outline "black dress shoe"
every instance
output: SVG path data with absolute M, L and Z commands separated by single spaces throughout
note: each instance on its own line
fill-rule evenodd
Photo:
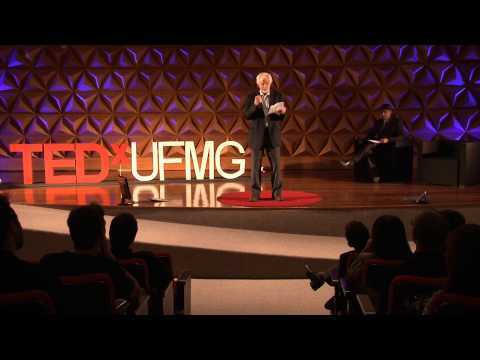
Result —
M 275 201 L 281 201 L 283 200 L 281 195 L 274 195 L 273 198 Z
M 259 201 L 259 197 L 257 196 L 251 196 L 249 200 L 251 202 L 255 202 Z

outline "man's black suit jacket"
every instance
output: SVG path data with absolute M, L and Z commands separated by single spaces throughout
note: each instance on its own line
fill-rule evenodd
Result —
M 381 119 L 375 121 L 373 126 L 368 131 L 367 139 L 374 139 L 378 140 L 384 138 L 388 138 L 390 143 L 399 140 L 404 136 L 403 131 L 403 127 L 401 119 L 397 117 L 393 117 L 384 125 L 383 120 Z
M 264 140 L 264 132 L 269 131 L 271 145 L 278 148 L 281 144 L 281 121 L 285 118 L 285 114 L 280 115 L 274 114 L 268 115 L 268 127 L 265 126 L 266 120 L 262 105 L 255 106 L 254 102 L 255 96 L 259 95 L 258 89 L 257 91 L 250 93 L 247 97 L 244 104 L 243 110 L 247 120 L 251 121 L 251 125 L 249 129 L 249 146 L 254 150 L 258 150 L 262 149 Z M 275 90 L 270 90 L 269 103 L 270 107 L 276 103 L 284 101 L 283 95 L 279 92 Z

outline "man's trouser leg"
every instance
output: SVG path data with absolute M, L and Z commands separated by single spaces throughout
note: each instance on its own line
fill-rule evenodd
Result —
M 252 151 L 251 175 L 251 187 L 252 197 L 256 197 L 260 198 L 261 188 L 261 174 L 260 170 L 263 153 L 263 149 L 256 150 L 254 148 Z
M 282 192 L 282 181 L 280 167 L 280 147 L 276 147 L 274 148 L 270 148 L 266 149 L 272 168 L 271 180 L 272 188 L 272 197 L 281 196 Z

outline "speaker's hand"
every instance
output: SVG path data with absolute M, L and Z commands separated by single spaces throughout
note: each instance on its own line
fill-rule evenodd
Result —
M 286 113 L 286 107 L 284 106 L 280 107 L 279 108 L 276 113 L 278 114 L 276 115 L 281 115 Z
M 260 95 L 256 95 L 258 96 L 255 96 L 254 103 L 255 106 L 257 106 L 262 103 L 262 97 Z

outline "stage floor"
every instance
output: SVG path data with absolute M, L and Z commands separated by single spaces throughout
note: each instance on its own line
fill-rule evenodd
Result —
M 311 192 L 321 195 L 321 201 L 309 207 L 319 209 L 363 209 L 414 207 L 422 206 L 414 203 L 413 199 L 424 191 L 428 192 L 431 206 L 446 207 L 480 206 L 480 185 L 462 188 L 435 185 L 392 183 L 357 183 L 352 181 L 352 174 L 348 171 L 310 171 L 306 172 L 285 173 L 283 177 L 283 188 L 287 190 Z M 164 182 L 138 183 L 131 182 L 130 186 L 135 203 L 133 207 L 188 208 L 235 208 L 221 203 L 217 199 L 220 195 L 233 191 L 249 191 L 249 177 L 243 177 L 232 181 L 219 180 L 186 182 L 182 180 L 172 180 Z M 72 206 L 90 203 L 94 201 L 106 207 L 116 207 L 120 201 L 120 192 L 118 184 L 114 182 L 107 182 L 100 185 L 83 185 L 59 186 L 35 185 L 12 188 L 5 188 L 0 192 L 7 193 L 13 203 L 43 206 Z M 264 178 L 264 191 L 270 191 L 269 176 Z M 151 198 L 166 199 L 166 202 L 152 202 Z
M 96 186 L 34 186 L 10 188 L 3 187 L 0 191 L 8 194 L 27 234 L 22 257 L 35 259 L 42 254 L 67 249 L 71 244 L 67 237 L 66 219 L 71 207 L 96 201 L 105 207 L 107 227 L 114 215 L 127 211 L 135 215 L 139 222 L 138 249 L 172 253 L 178 270 L 193 269 L 196 278 L 283 279 L 304 278 L 304 264 L 308 263 L 320 272 L 329 269 L 341 253 L 348 250 L 344 237 L 345 224 L 352 220 L 362 221 L 369 229 L 379 215 L 390 214 L 399 216 L 406 228 L 407 238 L 411 241 L 413 219 L 423 210 L 449 208 L 461 211 L 469 223 L 480 223 L 480 186 L 464 188 L 416 184 L 374 183 L 354 183 L 349 171 L 320 172 L 286 173 L 284 177 L 284 190 L 312 192 L 321 195 L 321 201 L 309 208 L 248 208 L 223 205 L 216 200 L 218 196 L 231 191 L 249 191 L 249 178 L 243 178 L 232 181 L 217 180 L 201 182 L 169 181 L 165 183 L 131 184 L 132 192 L 138 203 L 131 207 L 118 206 L 120 195 L 118 183 L 106 183 Z M 431 201 L 426 205 L 415 204 L 412 199 L 424 191 L 428 192 Z M 156 203 L 150 201 L 151 197 L 166 198 L 168 202 Z

